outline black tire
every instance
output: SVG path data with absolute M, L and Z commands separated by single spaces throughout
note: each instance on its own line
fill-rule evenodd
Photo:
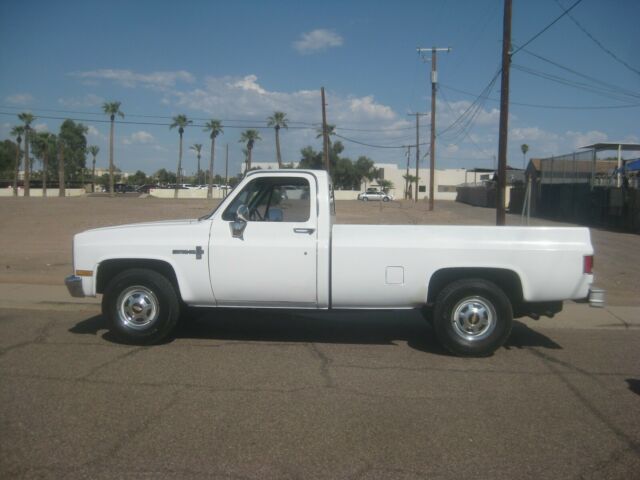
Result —
M 511 332 L 513 316 L 512 306 L 508 297 L 498 286 L 487 280 L 475 278 L 458 280 L 448 285 L 438 294 L 433 313 L 433 319 L 432 323 L 437 337 L 442 346 L 454 355 L 478 357 L 489 356 L 505 343 Z
M 164 276 L 156 271 L 141 268 L 125 270 L 114 277 L 106 287 L 102 302 L 102 309 L 103 313 L 110 323 L 112 331 L 119 339 L 127 343 L 140 344 L 156 344 L 167 338 L 174 330 L 180 317 L 180 302 L 176 290 L 170 281 Z
M 366 202 L 370 201 L 369 200 L 368 197 L 363 197 L 362 200 Z
M 388 202 L 390 201 L 389 197 L 383 197 L 383 202 Z

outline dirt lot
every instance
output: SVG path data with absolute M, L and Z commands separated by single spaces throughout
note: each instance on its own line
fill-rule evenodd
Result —
M 170 200 L 151 198 L 122 197 L 116 198 L 100 197 L 46 198 L 0 198 L 0 283 L 15 283 L 59 284 L 71 270 L 71 239 L 73 234 L 89 228 L 144 221 L 197 217 L 211 210 L 218 203 L 204 200 Z M 494 210 L 469 206 L 453 202 L 437 202 L 435 212 L 428 212 L 426 203 L 394 202 L 389 204 L 342 201 L 337 204 L 337 223 L 408 224 L 443 224 L 492 225 L 496 219 Z M 640 237 L 639 235 L 592 229 L 592 237 L 596 252 L 596 283 L 607 290 L 607 300 L 610 305 L 640 306 Z M 533 225 L 567 225 L 551 221 L 534 219 Z M 508 215 L 509 225 L 520 225 L 520 216 Z

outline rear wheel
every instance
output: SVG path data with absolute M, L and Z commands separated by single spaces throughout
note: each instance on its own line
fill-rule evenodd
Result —
M 129 343 L 144 344 L 150 344 L 157 343 L 168 337 L 173 331 L 180 317 L 180 304 L 176 290 L 168 279 L 156 271 L 145 269 L 131 269 L 122 272 L 114 277 L 109 283 L 103 296 L 102 307 L 103 313 L 109 321 L 113 332 L 121 339 Z
M 498 286 L 491 282 L 483 279 L 462 279 L 454 282 L 445 287 L 438 295 L 433 314 L 433 326 L 440 343 L 453 354 L 464 356 L 489 356 L 506 341 L 511 331 L 513 315 L 511 303 L 506 295 Z

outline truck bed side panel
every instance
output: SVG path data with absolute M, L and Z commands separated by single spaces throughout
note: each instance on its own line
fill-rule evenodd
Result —
M 446 268 L 497 268 L 511 270 L 520 277 L 525 301 L 549 301 L 586 297 L 594 276 L 583 274 L 583 256 L 593 254 L 588 228 L 526 227 L 443 226 L 334 225 L 332 241 L 332 307 L 337 308 L 395 308 L 418 307 L 426 303 L 430 277 L 437 271 Z

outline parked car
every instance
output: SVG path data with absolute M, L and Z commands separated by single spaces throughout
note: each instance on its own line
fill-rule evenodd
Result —
M 358 195 L 358 200 L 367 201 L 380 201 L 387 202 L 393 200 L 393 196 L 383 191 L 377 190 L 368 190 L 365 192 L 363 192 Z
M 248 172 L 239 185 L 212 212 L 197 219 L 144 223 L 95 229 L 76 234 L 73 240 L 73 274 L 65 279 L 70 294 L 77 297 L 103 295 L 102 308 L 113 333 L 127 342 L 158 343 L 171 334 L 187 307 L 246 308 L 275 308 L 326 311 L 346 309 L 418 309 L 433 326 L 433 332 L 444 347 L 457 355 L 476 356 L 490 355 L 509 338 L 513 317 L 552 315 L 561 311 L 563 299 L 589 299 L 593 306 L 604 306 L 604 293 L 593 288 L 593 249 L 587 227 L 463 226 L 413 225 L 336 225 L 329 177 L 325 171 L 254 171 Z M 292 194 L 286 200 L 278 196 L 282 189 Z M 363 323 L 363 339 L 368 335 Z

